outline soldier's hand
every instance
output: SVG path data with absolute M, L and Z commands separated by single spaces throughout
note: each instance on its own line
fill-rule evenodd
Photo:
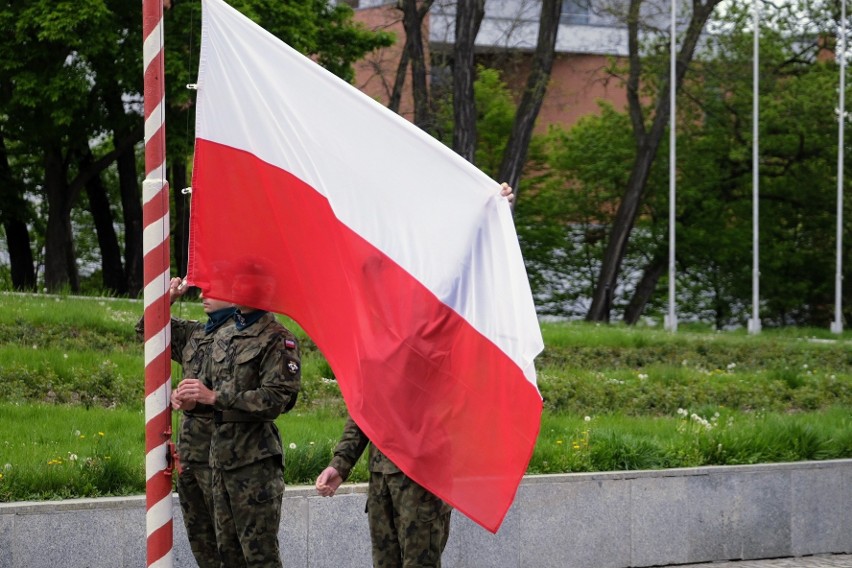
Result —
M 182 278 L 176 277 L 171 279 L 169 285 L 169 289 L 170 303 L 174 303 L 178 297 L 182 296 L 187 292 L 189 288 L 186 284 L 186 278 Z
M 515 198 L 512 187 L 505 182 L 501 183 L 501 196 L 506 197 L 511 205 L 514 203 L 514 198 Z
M 216 400 L 216 392 L 206 387 L 202 381 L 192 378 L 185 378 L 178 386 L 177 394 L 183 402 L 183 408 L 190 409 L 187 404 L 192 403 L 193 407 L 195 403 L 199 403 L 213 405 Z
M 171 405 L 174 410 L 183 410 L 182 403 L 182 399 L 177 395 L 177 390 L 173 390 L 170 397 Z
M 333 467 L 330 466 L 321 472 L 316 481 L 316 489 L 320 496 L 327 497 L 333 496 L 338 488 L 342 484 L 343 480 L 339 472 Z

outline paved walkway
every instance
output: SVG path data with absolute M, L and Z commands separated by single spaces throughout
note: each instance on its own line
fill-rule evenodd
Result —
M 784 558 L 768 560 L 752 560 L 717 562 L 681 565 L 676 568 L 800 568 L 852 568 L 852 555 L 820 555 L 792 558 Z

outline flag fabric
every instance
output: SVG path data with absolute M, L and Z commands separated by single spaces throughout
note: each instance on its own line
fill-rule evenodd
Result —
M 540 425 L 542 400 L 536 384 L 534 358 L 544 347 L 508 201 L 500 195 L 500 185 L 427 134 L 280 41 L 221 0 L 204 0 L 190 227 L 188 281 L 214 297 L 283 314 L 293 318 L 317 344 L 333 370 L 350 414 L 363 431 L 402 471 L 492 533 L 497 531 L 510 507 L 534 449 Z

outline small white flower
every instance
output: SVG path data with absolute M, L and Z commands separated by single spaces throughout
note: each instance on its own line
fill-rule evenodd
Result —
M 69 453 L 69 461 L 75 461 L 79 458 L 78 457 L 77 455 L 73 453 Z
M 3 468 L 5 471 L 9 471 L 12 467 L 12 464 L 10 463 L 6 463 Z
M 289 445 L 289 448 L 292 449 L 296 449 L 297 447 L 296 443 L 291 442 Z
M 73 433 L 73 434 L 75 437 L 79 437 L 81 433 L 79 430 L 75 430 Z
M 66 352 L 64 355 L 63 353 L 63 358 L 66 359 L 68 358 L 68 354 Z
M 808 369 L 808 364 L 803 364 L 802 367 L 804 369 Z
M 728 370 L 732 370 L 736 367 L 736 363 L 732 363 L 734 362 L 727 364 L 727 368 Z
M 638 376 L 639 379 L 644 380 L 648 378 L 648 375 L 643 373 L 639 373 Z
M 591 417 L 589 416 L 585 416 L 584 419 L 585 422 L 589 422 L 591 421 Z

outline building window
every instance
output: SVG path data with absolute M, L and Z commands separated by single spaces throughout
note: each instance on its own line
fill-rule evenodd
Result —
M 562 6 L 562 10 L 560 22 L 565 24 L 588 25 L 590 22 L 591 8 L 591 0 L 564 0 Z

